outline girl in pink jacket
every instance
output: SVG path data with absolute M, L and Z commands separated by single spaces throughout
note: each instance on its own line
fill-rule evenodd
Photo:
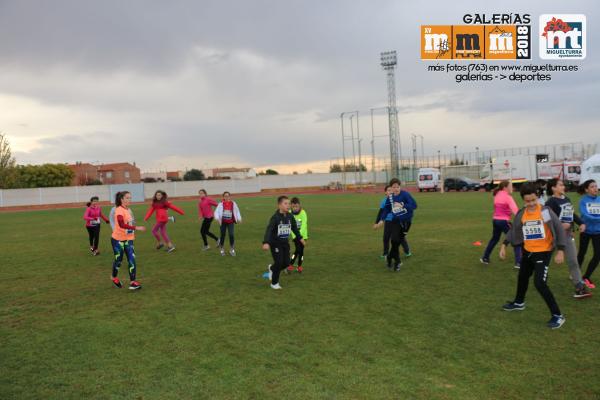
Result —
M 204 245 L 203 250 L 207 250 L 211 248 L 208 244 L 207 237 L 211 237 L 213 239 L 219 244 L 219 239 L 217 236 L 210 232 L 210 227 L 212 222 L 214 218 L 214 213 L 213 208 L 218 206 L 217 202 L 213 199 L 207 196 L 206 190 L 202 189 L 198 191 L 199 195 L 198 210 L 199 216 L 199 220 L 202 220 L 202 223 L 200 231 L 201 235 Z
M 98 249 L 100 233 L 101 219 L 106 223 L 110 222 L 103 214 L 101 209 L 98 205 L 99 198 L 97 196 L 93 196 L 88 203 L 83 218 L 86 222 L 85 226 L 88 232 L 89 238 L 90 250 L 92 255 L 96 256 L 100 254 Z
M 502 233 L 506 233 L 510 230 L 511 226 L 512 215 L 516 215 L 519 209 L 511 194 L 513 189 L 511 182 L 505 180 L 500 182 L 493 192 L 494 196 L 493 231 L 492 237 L 488 243 L 484 253 L 480 260 L 484 264 L 489 264 L 490 260 L 490 256 L 494 248 L 500 240 Z M 519 268 L 521 260 L 521 251 L 520 247 L 514 247 L 515 257 L 515 268 Z

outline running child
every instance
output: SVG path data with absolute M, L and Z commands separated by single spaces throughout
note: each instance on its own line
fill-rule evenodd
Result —
M 387 257 L 387 265 L 389 269 L 394 269 L 394 271 L 399 271 L 402 264 L 400 256 L 399 248 L 402 243 L 406 241 L 406 234 L 410 226 L 414 212 L 417 208 L 417 204 L 413 197 L 408 192 L 401 189 L 401 183 L 399 179 L 393 178 L 388 185 L 392 188 L 392 193 L 389 195 L 384 208 L 385 217 L 391 213 L 392 214 L 391 227 L 391 247 Z M 384 218 L 378 224 L 380 227 Z M 408 248 L 408 243 L 405 244 Z
M 158 189 L 153 196 L 152 203 L 145 216 L 143 221 L 147 221 L 156 210 L 156 223 L 152 229 L 152 233 L 157 242 L 156 249 L 158 250 L 167 245 L 166 251 L 170 253 L 175 250 L 175 247 L 171 241 L 167 233 L 167 223 L 171 221 L 175 222 L 174 217 L 169 217 L 168 210 L 170 209 L 184 216 L 184 211 L 174 205 L 169 201 L 166 192 Z
M 142 288 L 140 284 L 136 279 L 137 268 L 134 247 L 135 231 L 144 231 L 147 229 L 143 226 L 136 226 L 132 210 L 129 207 L 131 200 L 131 193 L 126 191 L 116 193 L 115 206 L 115 225 L 112 233 L 111 242 L 115 258 L 113 262 L 111 279 L 114 285 L 118 288 L 123 287 L 117 275 L 125 254 L 128 261 L 128 269 L 130 280 L 129 290 L 138 290 Z
M 294 241 L 295 247 L 294 253 L 291 258 L 288 268 L 290 272 L 294 270 L 294 265 L 297 260 L 297 272 L 302 273 L 303 271 L 304 249 L 306 240 L 308 240 L 308 217 L 306 212 L 302 207 L 298 197 L 293 197 L 291 200 L 291 212 L 296 222 L 299 232 L 300 230 L 302 240 L 294 234 L 294 232 L 291 233 L 292 240 Z
M 530 276 L 534 275 L 534 285 L 546 303 L 551 313 L 551 318 L 546 325 L 553 330 L 559 328 L 564 324 L 565 320 L 553 295 L 547 284 L 548 271 L 554 249 L 558 249 L 554 260 L 558 264 L 563 263 L 566 240 L 565 230 L 556 214 L 549 208 L 538 203 L 536 188 L 533 184 L 526 184 L 521 187 L 520 193 L 525 203 L 525 207 L 518 212 L 506 239 L 514 245 L 523 246 L 523 252 L 521 264 L 519 271 L 516 295 L 514 301 L 504 304 L 503 309 L 507 311 L 525 310 L 525 296 L 528 288 Z M 506 255 L 506 246 L 504 242 L 500 250 L 500 258 L 504 259 Z
M 580 246 L 578 256 L 579 265 L 583 265 L 586 253 L 590 242 L 592 243 L 593 251 L 593 256 L 589 263 L 586 271 L 582 278 L 589 288 L 595 288 L 595 285 L 591 279 L 592 274 L 600 262 L 600 198 L 598 198 L 598 184 L 593 180 L 586 180 L 580 187 L 579 193 L 583 195 L 579 203 L 579 207 L 582 219 L 585 225 L 585 229 L 580 232 Z
M 570 273 L 570 277 L 575 287 L 574 298 L 585 298 L 592 295 L 587 289 L 582 277 L 580 267 L 577 258 L 577 251 L 575 241 L 573 234 L 574 223 L 580 226 L 580 230 L 585 231 L 586 226 L 578 215 L 574 212 L 574 208 L 570 200 L 565 194 L 565 186 L 563 181 L 559 179 L 550 179 L 547 184 L 547 188 L 546 192 L 550 197 L 546 200 L 545 205 L 551 209 L 558 217 L 565 231 L 566 237 L 565 257 Z
M 385 216 L 385 220 L 382 219 L 385 213 L 385 205 L 389 197 L 392 193 L 392 188 L 387 184 L 384 189 L 385 195 L 384 199 L 382 199 L 376 218 L 373 228 L 376 229 L 380 226 L 379 224 L 382 220 L 384 224 L 383 237 L 383 252 L 381 256 L 383 259 L 387 258 L 389 251 L 390 242 L 391 234 L 391 222 L 394 215 L 390 213 Z
M 512 196 L 513 189 L 512 182 L 503 179 L 493 191 L 494 200 L 493 205 L 494 208 L 492 226 L 493 229 L 492 236 L 487 245 L 483 255 L 480 259 L 481 264 L 490 264 L 490 256 L 494 248 L 500 240 L 502 233 L 507 234 L 511 227 L 511 217 L 517 213 L 519 209 L 515 201 Z M 519 268 L 521 257 L 521 247 L 514 247 L 515 268 Z
M 230 246 L 230 256 L 236 256 L 234 245 L 235 240 L 234 237 L 234 227 L 236 223 L 242 223 L 242 218 L 237 203 L 231 200 L 231 193 L 227 191 L 223 193 L 222 201 L 218 205 L 216 210 L 214 216 L 220 226 L 220 236 L 219 243 L 221 256 L 225 256 L 224 246 L 226 233 L 228 233 Z
M 203 250 L 205 251 L 211 248 L 208 244 L 207 237 L 211 237 L 213 239 L 219 244 L 219 240 L 217 236 L 210 232 L 210 227 L 214 218 L 214 214 L 213 207 L 216 207 L 218 205 L 216 201 L 211 198 L 207 196 L 207 193 L 205 189 L 201 189 L 198 193 L 200 199 L 198 205 L 199 220 L 202 220 L 202 223 L 200 231 L 201 235 L 204 245 Z
M 101 220 L 109 224 L 109 220 L 103 214 L 101 209 L 98 205 L 99 198 L 97 196 L 93 196 L 88 203 L 83 218 L 86 222 L 86 228 L 88 232 L 91 255 L 96 256 L 100 254 L 98 249 L 101 224 Z
M 281 271 L 285 269 L 290 259 L 290 248 L 288 238 L 292 232 L 302 245 L 306 245 L 296 223 L 296 219 L 290 214 L 290 202 L 288 196 L 278 196 L 278 209 L 271 218 L 266 229 L 263 241 L 263 250 L 270 250 L 273 258 L 273 264 L 268 265 L 268 273 L 271 284 L 271 288 L 277 290 L 281 289 L 279 281 Z

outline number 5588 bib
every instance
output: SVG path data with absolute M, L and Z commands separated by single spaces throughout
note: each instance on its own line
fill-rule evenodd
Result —
M 525 221 L 523 225 L 523 235 L 525 241 L 532 240 L 542 240 L 546 238 L 546 234 L 544 224 L 542 220 L 534 220 L 532 221 Z

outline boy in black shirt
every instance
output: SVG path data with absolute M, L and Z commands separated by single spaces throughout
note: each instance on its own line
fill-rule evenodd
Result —
M 274 262 L 269 267 L 269 277 L 272 289 L 281 289 L 279 282 L 280 272 L 287 267 L 290 259 L 290 248 L 288 239 L 292 231 L 297 239 L 304 245 L 304 240 L 298 229 L 295 218 L 290 213 L 290 202 L 288 196 L 278 196 L 278 209 L 271 218 L 266 229 L 262 247 L 265 251 L 270 249 Z

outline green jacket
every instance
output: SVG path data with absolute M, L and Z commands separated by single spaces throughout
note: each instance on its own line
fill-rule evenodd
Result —
M 308 239 L 308 219 L 306 211 L 303 209 L 297 214 L 291 214 L 293 215 L 303 239 Z M 292 231 L 291 236 L 293 240 L 296 237 Z

